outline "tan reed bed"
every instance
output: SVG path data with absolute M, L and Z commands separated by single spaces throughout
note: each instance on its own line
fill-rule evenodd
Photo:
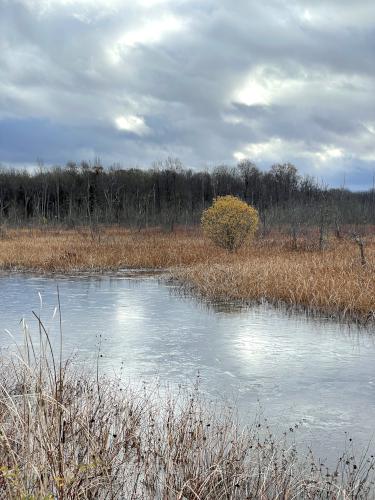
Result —
M 294 251 L 277 243 L 271 246 L 259 244 L 242 251 L 229 262 L 223 263 L 218 260 L 173 270 L 173 276 L 190 291 L 215 300 L 255 301 L 264 300 L 274 304 L 281 304 L 294 308 L 302 308 L 311 313 L 320 313 L 344 320 L 357 321 L 363 324 L 373 323 L 375 319 L 375 245 L 373 241 L 366 246 L 367 264 L 362 266 L 358 253 L 358 248 L 350 241 L 332 242 L 330 248 L 322 252 L 317 250 L 306 250 Z
M 356 461 L 350 450 L 339 458 L 336 466 L 330 471 L 310 454 L 300 457 L 294 446 L 275 438 L 268 429 L 255 424 L 248 428 L 241 428 L 229 410 L 214 408 L 201 399 L 198 388 L 173 396 L 163 391 L 159 394 L 153 389 L 135 390 L 97 376 L 93 378 L 75 370 L 72 364 L 63 361 L 59 354 L 50 350 L 48 336 L 40 323 L 43 348 L 38 350 L 25 329 L 25 348 L 19 350 L 18 357 L 0 358 L 0 498 L 17 499 L 167 499 L 204 500 L 297 498 L 364 499 L 374 498 L 374 459 L 366 456 Z
M 0 268 L 51 272 L 58 271 L 66 272 L 83 271 L 100 271 L 117 270 L 123 268 L 138 268 L 165 269 L 171 266 L 189 265 L 217 255 L 217 250 L 194 231 L 180 231 L 170 234 L 160 230 L 134 231 L 118 228 L 94 229 L 82 228 L 75 230 L 24 229 L 16 230 L 7 230 L 6 236 L 0 239 Z
M 264 299 L 276 304 L 281 303 L 291 307 L 304 308 L 311 312 L 331 315 L 339 318 L 369 323 L 375 320 L 375 237 L 368 237 L 365 246 L 366 265 L 361 264 L 358 245 L 348 237 L 338 240 L 331 236 L 324 252 L 318 249 L 319 236 L 314 233 L 293 243 L 288 236 L 273 232 L 265 238 L 258 238 L 234 254 L 217 248 L 203 237 L 198 229 L 185 230 L 180 229 L 173 233 L 165 233 L 159 229 L 132 231 L 120 228 L 104 228 L 68 230 L 35 229 L 7 230 L 0 240 L 0 268 L 14 270 L 28 270 L 45 272 L 114 271 L 125 268 L 166 269 L 188 289 L 211 299 L 251 301 Z M 297 242 L 297 249 L 292 248 Z

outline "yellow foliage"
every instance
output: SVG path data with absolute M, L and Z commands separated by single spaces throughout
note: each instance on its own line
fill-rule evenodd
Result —
M 258 213 L 256 209 L 234 196 L 228 195 L 227 196 L 217 197 L 212 206 L 203 212 L 201 222 L 204 233 L 217 245 L 230 251 L 234 251 L 244 243 L 246 239 L 253 235 L 258 227 L 259 219 Z

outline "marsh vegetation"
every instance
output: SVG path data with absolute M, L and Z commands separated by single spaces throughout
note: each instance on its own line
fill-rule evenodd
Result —
M 85 373 L 52 349 L 48 332 L 38 318 L 40 333 L 38 344 L 34 343 L 29 331 L 25 328 L 25 341 L 17 356 L 1 358 L 0 414 L 1 440 L 0 492 L 3 498 L 57 498 L 61 499 L 96 498 L 162 499 L 287 498 L 328 498 L 337 499 L 368 498 L 373 494 L 374 460 L 371 456 L 355 457 L 350 446 L 331 469 L 310 454 L 300 455 L 288 436 L 275 436 L 265 421 L 258 420 L 248 427 L 240 427 L 232 410 L 208 403 L 200 394 L 199 385 L 172 395 L 155 387 L 125 386 L 121 380 L 107 379 Z
M 337 238 L 333 232 L 326 235 L 324 250 L 320 245 L 319 229 L 306 231 L 295 239 L 287 227 L 284 231 L 273 231 L 264 236 L 259 236 L 235 252 L 229 252 L 214 245 L 196 228 L 178 228 L 172 233 L 154 229 L 135 231 L 118 227 L 99 227 L 94 230 L 85 227 L 72 230 L 50 228 L 32 229 L 8 229 L 0 240 L 0 265 L 1 269 L 46 272 L 95 272 L 116 271 L 126 268 L 144 268 L 164 270 L 188 289 L 211 299 L 249 301 L 266 300 L 275 304 L 282 304 L 332 316 L 337 318 L 369 324 L 374 321 L 375 271 L 375 239 L 371 232 L 372 228 L 367 228 L 364 250 L 366 261 L 363 261 L 350 227 Z

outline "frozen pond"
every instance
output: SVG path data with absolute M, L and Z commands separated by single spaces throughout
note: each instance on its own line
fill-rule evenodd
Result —
M 76 277 L 50 278 L 4 273 L 0 278 L 0 344 L 4 351 L 11 343 L 5 328 L 18 338 L 22 338 L 21 318 L 25 318 L 31 330 L 37 332 L 37 324 L 31 310 L 41 315 L 56 342 L 58 338 L 58 318 L 52 319 L 57 300 L 57 282 L 61 295 L 65 354 L 75 353 L 78 360 L 94 363 L 97 357 L 99 340 L 101 335 L 101 369 L 131 380 L 154 380 L 157 376 L 162 383 L 190 385 L 200 373 L 203 391 L 216 400 L 222 399 L 238 406 L 242 419 L 251 421 L 260 408 L 276 429 L 283 430 L 298 424 L 298 440 L 311 447 L 323 457 L 333 456 L 342 451 L 346 436 L 352 438 L 360 450 L 373 438 L 375 415 L 375 339 L 372 332 L 349 329 L 331 321 L 307 319 L 302 315 L 291 315 L 267 306 L 258 306 L 244 309 L 202 304 L 193 298 L 179 296 L 171 286 L 151 277 L 139 279 L 127 277 Z

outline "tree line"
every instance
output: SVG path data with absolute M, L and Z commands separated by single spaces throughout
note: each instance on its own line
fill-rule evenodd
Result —
M 63 223 L 71 226 L 85 224 L 120 224 L 134 227 L 163 226 L 172 230 L 175 224 L 193 225 L 199 223 L 202 211 L 212 204 L 215 197 L 229 194 L 237 196 L 258 209 L 263 225 L 288 224 L 311 224 L 324 217 L 337 224 L 375 224 L 375 191 L 353 192 L 343 189 L 330 189 L 317 183 L 314 179 L 299 174 L 297 168 L 291 164 L 276 164 L 266 171 L 261 170 L 252 162 L 245 160 L 234 167 L 222 165 L 208 171 L 197 171 L 185 168 L 178 159 L 169 159 L 148 169 L 133 168 L 125 169 L 115 166 L 104 168 L 99 160 L 93 162 L 69 163 L 63 167 L 39 168 L 33 172 L 2 168 L 0 172 L 0 222 L 18 225 L 38 223 Z

